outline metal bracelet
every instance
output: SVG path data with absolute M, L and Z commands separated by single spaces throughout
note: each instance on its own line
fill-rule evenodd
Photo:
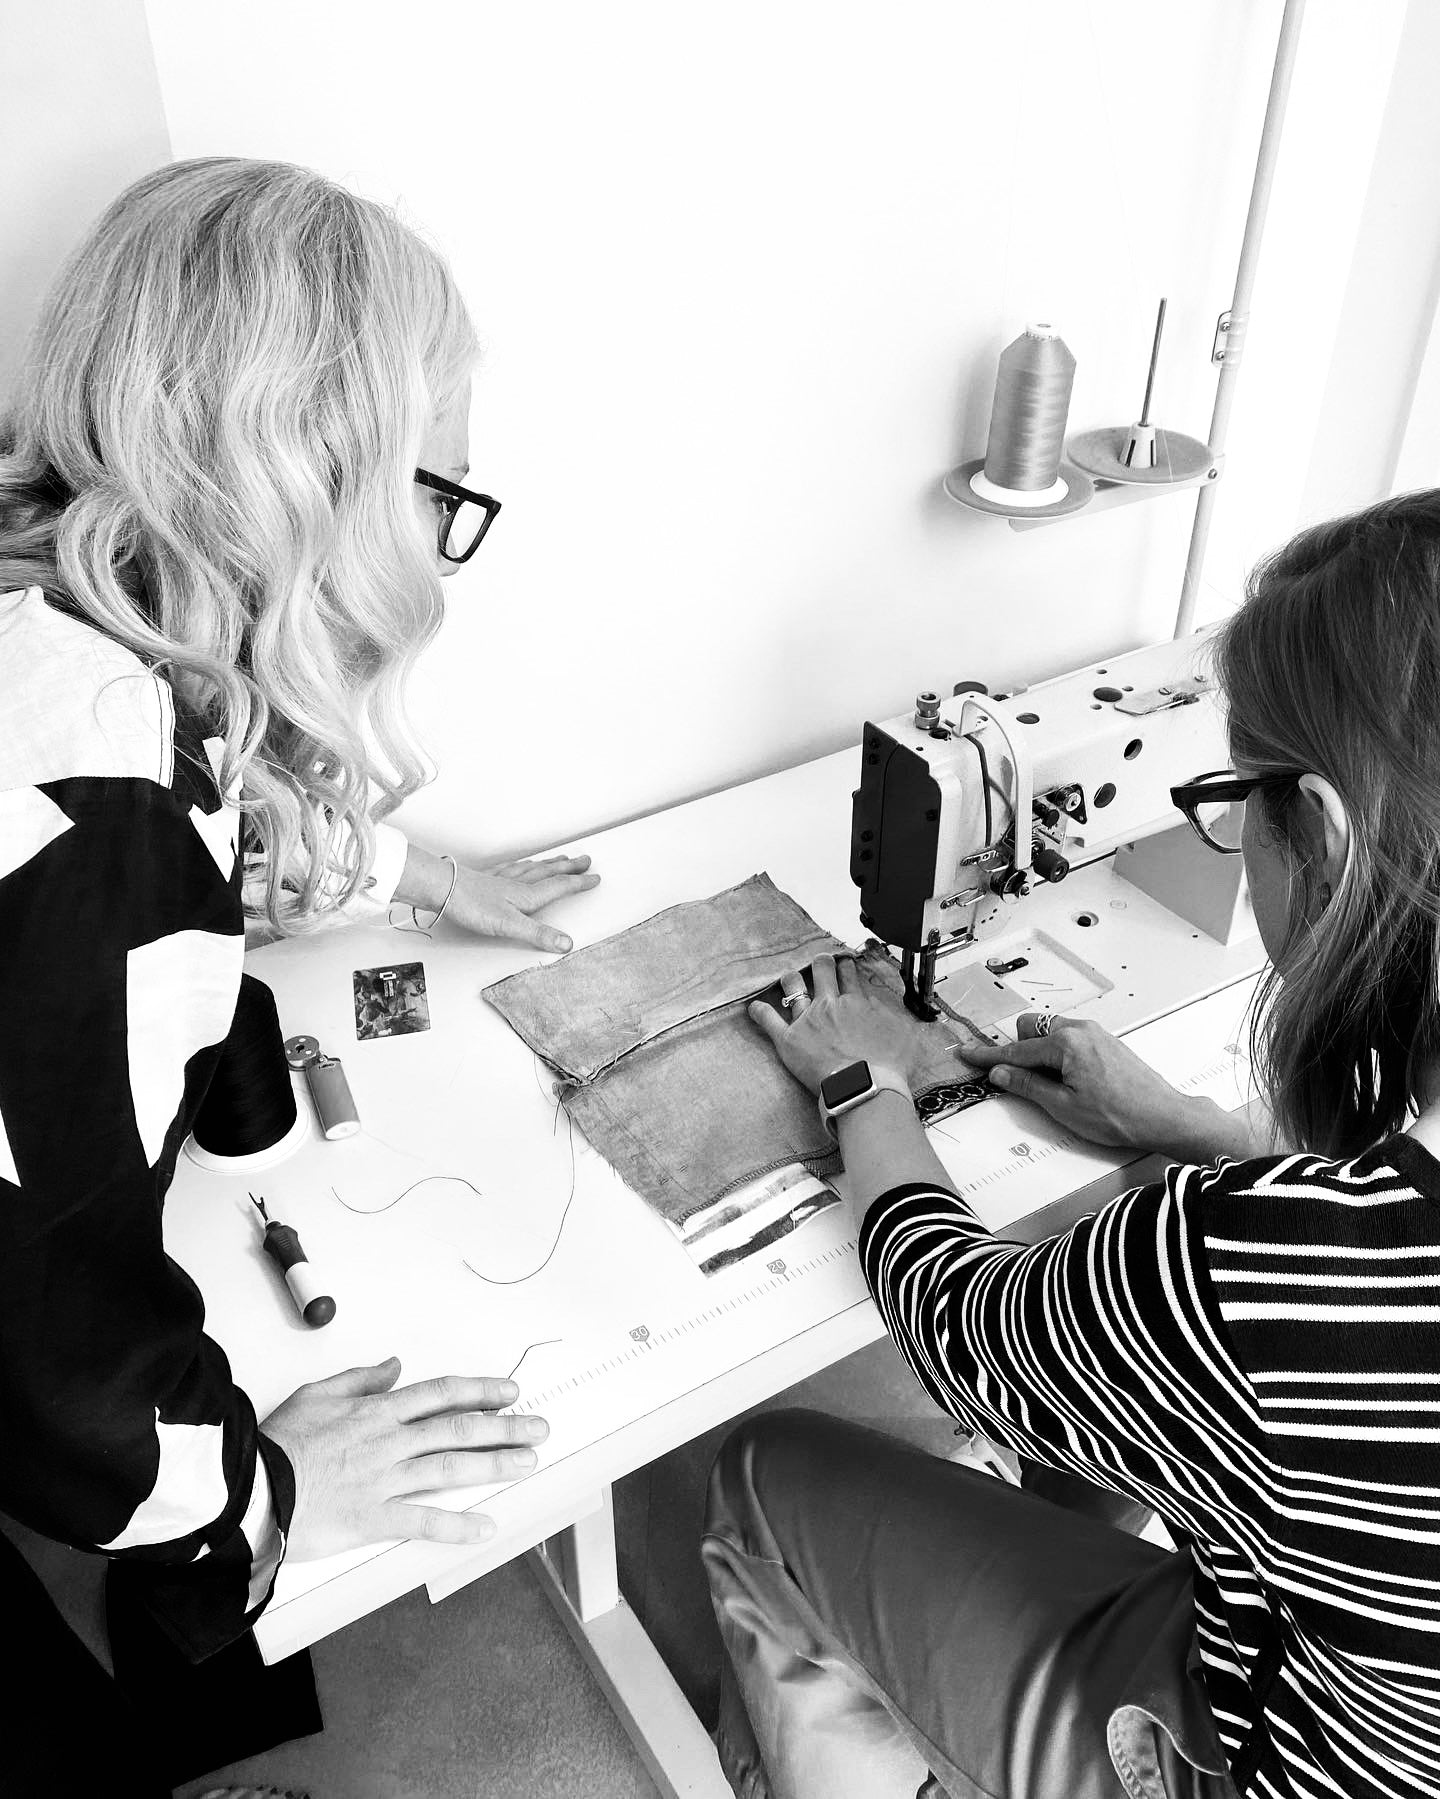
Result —
M 431 928 L 438 924 L 443 917 L 450 903 L 458 883 L 459 869 L 458 863 L 454 857 L 447 854 L 442 854 L 439 859 L 450 863 L 452 871 L 450 885 L 440 907 L 435 913 L 432 919 Z

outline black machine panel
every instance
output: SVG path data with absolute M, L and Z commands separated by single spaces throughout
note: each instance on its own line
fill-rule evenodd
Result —
M 851 875 L 861 894 L 861 921 L 879 938 L 902 949 L 917 950 L 923 946 L 923 911 L 934 890 L 941 804 L 940 790 L 924 758 L 902 745 L 881 728 L 867 722 L 863 737 L 861 787 L 853 793 L 852 814 Z

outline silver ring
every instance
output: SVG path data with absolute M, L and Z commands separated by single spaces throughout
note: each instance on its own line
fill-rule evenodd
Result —
M 1048 1037 L 1051 1033 L 1055 1020 L 1055 1015 L 1047 1013 L 1041 1013 L 1036 1015 L 1033 1033 L 1036 1038 Z
M 781 1003 L 791 1015 L 792 1022 L 800 1015 L 809 1002 L 810 996 L 806 988 L 803 974 L 791 974 L 781 977 Z

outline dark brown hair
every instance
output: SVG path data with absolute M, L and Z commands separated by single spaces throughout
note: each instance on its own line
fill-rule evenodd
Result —
M 1345 872 L 1326 904 L 1297 785 L 1284 782 L 1255 794 L 1264 826 L 1289 858 L 1293 877 L 1289 934 L 1263 984 L 1254 1029 L 1255 1066 L 1281 1132 L 1295 1147 L 1353 1155 L 1401 1127 L 1418 1102 L 1417 1082 L 1440 1049 L 1440 489 L 1403 495 L 1301 533 L 1252 572 L 1246 602 L 1218 636 L 1217 671 L 1227 698 L 1232 759 L 1248 773 L 1317 772 L 1337 789 L 1350 820 L 1351 846 Z

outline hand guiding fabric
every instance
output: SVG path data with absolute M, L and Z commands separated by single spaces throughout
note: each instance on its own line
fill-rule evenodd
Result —
M 770 1004 L 757 1000 L 749 1006 L 749 1016 L 771 1042 L 785 1067 L 814 1093 L 826 1077 L 852 1061 L 862 1060 L 894 1069 L 913 1082 L 918 1045 L 914 1021 L 884 992 L 863 980 L 853 959 L 821 954 L 810 966 L 812 996 L 806 1004 L 790 1004 L 788 1021 Z M 804 975 L 787 976 L 781 991 L 798 993 L 804 986 Z
M 1256 1152 L 1248 1126 L 1209 1101 L 1184 1096 L 1110 1032 L 1094 1021 L 1031 1013 L 1017 1020 L 1020 1036 L 1015 1043 L 967 1048 L 967 1058 L 988 1071 L 993 1086 L 1033 1103 L 1066 1128 L 1096 1144 L 1179 1155 L 1182 1159 L 1208 1161 L 1220 1154 L 1245 1155 Z M 1041 1018 L 1047 1022 L 1044 1033 L 1037 1029 Z

